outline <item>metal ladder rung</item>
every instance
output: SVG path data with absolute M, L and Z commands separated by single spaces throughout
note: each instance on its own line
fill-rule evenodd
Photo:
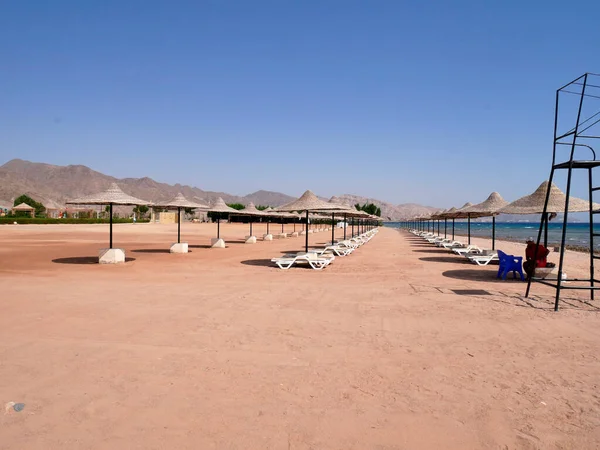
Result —
M 590 190 L 593 192 L 600 190 L 600 187 L 595 187 Z

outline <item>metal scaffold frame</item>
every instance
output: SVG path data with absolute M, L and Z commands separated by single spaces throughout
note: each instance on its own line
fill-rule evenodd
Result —
M 594 301 L 594 291 L 600 288 L 600 280 L 595 278 L 594 261 L 600 258 L 594 251 L 594 238 L 600 237 L 594 228 L 594 217 L 600 213 L 600 209 L 594 210 L 593 194 L 600 190 L 600 186 L 593 186 L 593 169 L 600 166 L 600 160 L 597 161 L 594 146 L 600 138 L 600 74 L 586 73 L 560 88 L 556 91 L 554 134 L 552 164 L 549 179 L 550 186 L 557 170 L 567 170 L 566 197 L 562 221 L 558 274 L 555 281 L 536 277 L 534 267 L 532 276 L 528 278 L 528 282 L 525 297 L 529 297 L 532 281 L 556 288 L 554 310 L 558 311 L 562 289 L 590 290 L 590 299 Z M 587 170 L 587 178 L 589 209 L 589 245 L 590 259 L 589 278 L 577 279 L 569 279 L 568 286 L 563 283 L 564 265 L 564 254 L 566 242 L 569 212 L 569 202 L 574 173 L 579 173 Z M 547 246 L 548 208 L 551 189 L 547 188 L 545 206 L 541 217 L 537 240 L 538 247 L 544 233 L 544 246 Z M 570 149 L 567 159 L 564 150 L 563 149 Z M 533 261 L 537 260 L 536 254 Z

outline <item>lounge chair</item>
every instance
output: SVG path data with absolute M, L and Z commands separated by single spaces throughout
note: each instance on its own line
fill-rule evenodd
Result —
M 474 245 L 469 245 L 469 246 L 462 248 L 453 248 L 452 251 L 458 255 L 465 256 L 468 254 L 475 253 L 481 253 L 482 251 L 478 246 Z
M 462 242 L 454 240 L 454 241 L 449 242 L 445 243 L 442 243 L 438 246 L 448 249 L 460 248 L 464 248 L 465 246 Z
M 309 253 L 315 253 L 319 255 L 327 254 L 327 253 L 331 254 L 335 253 L 335 255 L 342 257 L 347 256 L 355 250 L 353 248 L 334 245 L 329 245 L 324 248 L 309 250 Z
M 330 257 L 319 256 L 315 253 L 308 252 L 310 253 L 289 254 L 282 256 L 284 257 L 270 259 L 281 269 L 286 270 L 295 264 L 308 264 L 313 270 L 321 270 L 329 265 L 334 260 Z
M 491 261 L 499 261 L 498 253 L 496 252 L 485 253 L 469 255 L 466 255 L 470 261 L 480 266 L 488 265 Z

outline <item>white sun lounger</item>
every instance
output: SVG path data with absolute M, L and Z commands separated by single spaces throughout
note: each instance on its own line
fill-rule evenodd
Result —
M 342 257 L 349 255 L 354 249 L 350 247 L 344 247 L 336 245 L 329 245 L 324 248 L 309 250 L 309 253 L 315 253 L 319 255 L 327 254 L 331 254 L 335 253 L 335 255 Z
M 461 242 L 455 240 L 450 242 L 445 243 L 441 243 L 440 246 L 445 248 L 447 249 L 462 248 L 466 246 Z
M 284 255 L 283 257 L 270 259 L 281 269 L 286 270 L 295 264 L 308 264 L 313 270 L 321 270 L 329 265 L 333 261 L 333 257 L 328 257 L 320 256 L 315 253 L 308 252 L 310 253 L 304 253 Z
M 480 266 L 488 265 L 490 262 L 499 260 L 498 255 L 496 252 L 492 252 L 494 253 L 483 254 L 467 255 L 469 260 L 474 263 Z
M 469 245 L 469 246 L 462 248 L 453 248 L 452 251 L 458 255 L 465 256 L 466 254 L 477 253 L 481 253 L 482 251 L 478 246 L 474 245 Z

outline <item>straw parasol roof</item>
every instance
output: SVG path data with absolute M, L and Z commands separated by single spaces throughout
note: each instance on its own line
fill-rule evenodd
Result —
M 182 193 L 178 193 L 176 197 L 170 201 L 166 202 L 160 202 L 154 205 L 159 207 L 191 208 L 193 209 L 198 208 L 207 208 L 210 206 L 203 204 L 201 204 L 190 201 L 184 197 Z
M 499 210 L 509 204 L 508 202 L 502 198 L 498 192 L 492 192 L 487 199 L 483 202 L 469 207 L 462 211 L 464 213 L 473 213 L 480 217 L 497 215 Z
M 549 185 L 548 181 L 544 181 L 532 194 L 523 197 L 513 202 L 502 208 L 499 212 L 509 214 L 536 214 L 543 213 L 547 190 Z M 556 185 L 552 184 L 550 188 L 550 196 L 547 209 L 547 213 L 560 213 L 564 212 L 566 196 Z M 569 202 L 569 212 L 582 212 L 589 211 L 589 202 L 580 198 L 570 197 Z M 600 204 L 592 203 L 593 210 L 600 209 Z
M 12 209 L 16 211 L 34 211 L 35 209 L 35 208 L 23 202 L 23 203 L 13 207 Z
M 452 207 L 451 208 L 446 210 L 440 214 L 440 218 L 452 218 L 456 212 L 458 208 Z
M 443 218 L 443 214 L 447 211 L 445 210 L 439 210 L 431 214 L 430 218 L 436 220 Z
M 218 197 L 214 202 L 211 207 L 206 210 L 207 212 L 224 213 L 239 213 L 239 211 L 226 205 L 222 198 Z
M 85 204 L 90 205 L 94 204 L 105 205 L 111 204 L 124 205 L 151 205 L 151 202 L 145 201 L 126 194 L 122 191 L 116 183 L 112 183 L 106 191 L 96 194 L 71 200 L 67 201 L 66 204 Z
M 243 210 L 237 211 L 243 213 L 246 215 L 259 216 L 265 216 L 269 215 L 269 214 L 259 210 L 256 208 L 253 202 L 250 202 Z
M 324 201 L 320 199 L 311 191 L 307 190 L 300 198 L 285 205 L 275 208 L 275 211 L 341 211 L 347 208 L 345 206 Z
M 470 202 L 466 202 L 461 208 L 455 210 L 455 212 L 451 214 L 453 215 L 447 217 L 456 218 L 466 218 L 470 216 L 471 217 L 478 217 L 478 215 L 476 214 L 471 214 L 466 211 L 469 208 L 474 205 Z

